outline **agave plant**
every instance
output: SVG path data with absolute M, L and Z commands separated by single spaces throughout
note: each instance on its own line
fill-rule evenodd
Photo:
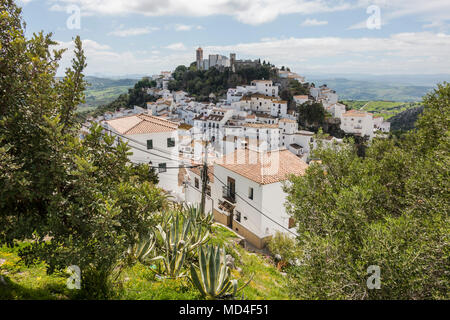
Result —
M 164 273 L 167 277 L 174 278 L 185 276 L 186 271 L 183 271 L 184 263 L 187 253 L 187 248 L 185 245 L 185 241 L 182 236 L 181 238 L 175 237 L 171 237 L 171 232 L 173 232 L 173 227 L 168 235 L 159 224 L 157 227 L 157 233 L 163 242 L 161 249 L 162 255 L 154 258 L 154 260 L 162 260 L 165 269 L 158 268 L 157 273 L 160 274 Z
M 209 228 L 212 225 L 214 217 L 212 212 L 208 212 L 204 214 L 203 215 L 199 207 L 190 205 L 186 205 L 188 206 L 185 206 L 184 210 L 186 213 L 192 220 L 193 221 Z
M 142 263 L 148 258 L 149 254 L 153 252 L 155 247 L 156 241 L 153 234 L 150 234 L 145 236 L 137 237 L 135 244 L 129 247 L 126 253 L 130 261 L 138 261 Z
M 199 270 L 192 264 L 190 270 L 191 276 L 191 280 L 194 285 L 206 299 L 217 299 L 229 297 L 234 298 L 237 293 L 250 283 L 251 279 L 241 287 L 239 289 L 237 280 L 231 280 L 231 271 L 226 262 L 226 256 L 224 248 L 212 246 L 208 246 L 205 248 L 200 246 L 198 255 L 199 259 Z
M 210 236 L 209 230 L 196 221 L 194 214 L 184 210 L 175 210 L 167 213 L 162 223 L 155 227 L 155 234 L 157 249 L 161 254 L 152 260 L 161 259 L 163 268 L 159 265 L 157 272 L 159 274 L 164 274 L 169 277 L 175 278 L 185 276 L 183 269 L 185 261 L 194 250 L 208 241 Z
M 187 253 L 206 243 L 209 239 L 210 232 L 197 223 L 190 217 L 184 216 L 178 213 L 173 213 L 171 218 L 167 220 L 165 224 L 156 226 L 157 232 L 163 243 L 168 243 L 172 247 L 180 244 L 187 249 Z M 162 248 L 164 251 L 164 246 Z

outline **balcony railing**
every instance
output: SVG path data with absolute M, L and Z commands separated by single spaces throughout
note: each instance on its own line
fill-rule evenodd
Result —
M 223 198 L 230 202 L 231 203 L 236 203 L 236 200 L 235 193 L 230 190 L 229 186 L 223 186 L 222 189 L 222 194 Z

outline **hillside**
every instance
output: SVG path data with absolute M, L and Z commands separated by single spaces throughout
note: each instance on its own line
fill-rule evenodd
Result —
M 418 118 L 419 115 L 423 112 L 424 108 L 423 106 L 419 106 L 411 109 L 406 110 L 392 117 L 389 121 L 391 124 L 391 131 L 398 131 L 400 130 L 405 131 L 413 129 L 415 127 L 415 123 Z
M 383 116 L 384 119 L 387 120 L 396 115 L 404 111 L 420 106 L 420 103 L 414 102 L 407 102 L 385 101 L 378 101 L 356 100 L 342 100 L 341 102 L 347 106 L 351 109 L 362 110 L 378 115 Z
M 313 78 L 307 79 L 317 85 L 326 84 L 333 89 L 339 94 L 339 98 L 345 100 L 369 100 L 367 101 L 380 100 L 398 102 L 412 102 L 422 100 L 420 99 L 433 88 L 429 86 L 411 85 L 399 83 L 392 83 L 375 81 L 357 80 L 351 80 L 343 78 L 334 78 L 330 79 L 324 78 Z
M 115 79 L 101 78 L 89 76 L 85 78 L 89 85 L 85 91 L 86 103 L 78 107 L 80 112 L 94 109 L 99 106 L 107 104 L 115 100 L 120 94 L 127 93 L 129 88 L 131 88 L 138 81 L 134 79 Z

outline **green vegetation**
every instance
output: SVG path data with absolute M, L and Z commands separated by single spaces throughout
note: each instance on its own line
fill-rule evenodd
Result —
M 156 97 L 147 93 L 145 89 L 148 88 L 155 87 L 157 82 L 152 81 L 148 78 L 144 77 L 144 78 L 136 82 L 132 88 L 128 88 L 127 91 L 129 93 L 122 93 L 114 100 L 106 104 L 95 107 L 92 106 L 88 107 L 84 107 L 82 104 L 77 110 L 83 117 L 90 116 L 98 116 L 103 114 L 108 111 L 113 111 L 117 110 L 121 108 L 132 108 L 135 106 L 146 107 L 146 103 L 149 102 L 155 101 L 158 99 Z
M 231 270 L 227 265 L 225 249 L 218 246 L 206 246 L 206 248 L 200 247 L 198 252 L 199 266 L 197 269 L 193 264 L 190 269 L 191 280 L 195 287 L 199 290 L 203 297 L 207 299 L 232 298 L 236 297 L 236 294 L 249 284 L 250 280 L 240 288 L 238 288 L 238 280 L 231 280 Z
M 321 127 L 322 127 L 325 121 L 326 112 L 321 102 L 317 102 L 309 103 L 311 102 L 306 102 L 298 106 L 299 118 L 299 128 L 309 129 L 317 131 Z
M 309 95 L 309 83 L 301 84 L 298 80 L 288 79 L 287 84 L 286 84 L 281 87 L 285 87 L 279 93 L 281 99 L 287 101 L 288 103 L 288 109 L 294 109 L 296 108 L 296 104 L 294 100 L 293 101 L 293 96 L 298 95 Z
M 135 85 L 138 80 L 128 79 L 124 79 L 116 80 L 104 78 L 90 77 L 89 76 L 85 78 L 87 84 L 85 94 L 85 102 L 77 107 L 77 112 L 82 112 L 95 110 L 99 106 L 108 104 L 115 100 L 122 94 L 128 93 L 129 88 Z
M 317 85 L 326 84 L 338 92 L 341 99 L 352 100 L 359 100 L 374 101 L 378 100 L 389 101 L 405 101 L 409 102 L 420 101 L 421 97 L 429 92 L 434 88 L 427 86 L 421 86 L 375 81 L 351 80 L 343 78 L 329 79 L 321 79 L 311 78 L 309 80 Z
M 83 298 L 78 290 L 69 290 L 66 285 L 69 274 L 65 272 L 57 272 L 47 275 L 45 262 L 36 261 L 27 267 L 18 255 L 20 250 L 30 244 L 24 242 L 18 243 L 16 247 L 10 248 L 6 246 L 0 247 L 0 274 L 5 279 L 6 285 L 0 292 L 0 299 L 76 299 Z M 242 293 L 246 299 L 289 299 L 288 292 L 285 286 L 285 279 L 269 260 L 265 260 L 262 256 L 248 252 L 233 241 L 238 237 L 233 231 L 219 225 L 213 225 L 210 243 L 225 246 L 227 251 L 235 258 L 235 266 L 242 269 L 242 273 L 234 269 L 230 273 L 241 287 L 254 275 L 248 286 L 244 288 Z M 169 279 L 158 279 L 157 274 L 147 266 L 139 262 L 131 266 L 125 267 L 118 278 L 115 293 L 111 298 L 120 299 L 147 300 L 145 299 L 181 300 L 202 299 L 201 294 L 187 278 Z
M 448 271 L 450 224 L 449 208 L 450 204 L 449 184 L 450 166 L 450 84 L 445 83 L 423 98 L 425 109 L 416 124 L 416 130 L 388 139 L 374 139 L 366 149 L 364 158 L 358 156 L 352 143 L 329 147 L 321 146 L 313 152 L 313 157 L 322 160 L 309 166 L 305 176 L 291 177 L 292 184 L 285 187 L 288 194 L 287 208 L 296 221 L 300 236 L 295 244 L 300 264 L 289 268 L 289 290 L 296 298 L 317 299 L 449 299 L 450 279 Z M 372 291 L 366 287 L 367 270 L 370 265 L 378 265 L 381 270 L 381 289 Z
M 420 106 L 414 108 L 408 109 L 390 118 L 389 121 L 391 124 L 391 132 L 399 132 L 411 130 L 414 128 L 419 115 L 423 112 L 424 106 Z
M 343 100 L 342 103 L 346 105 L 350 109 L 363 110 L 381 116 L 386 120 L 404 111 L 409 109 L 416 108 L 422 104 L 418 102 L 406 102 L 384 101 L 371 101 L 349 100 Z
M 197 101 L 209 101 L 211 92 L 216 97 L 224 96 L 228 88 L 232 88 L 240 85 L 249 84 L 252 80 L 263 79 L 277 79 L 277 73 L 270 64 L 262 64 L 257 67 L 247 67 L 238 69 L 234 74 L 228 67 L 221 71 L 213 67 L 206 71 L 200 70 L 196 70 L 195 67 L 188 68 L 182 65 L 178 66 L 173 73 L 174 80 L 169 83 L 169 90 L 182 90 L 188 92 L 191 96 L 195 97 Z

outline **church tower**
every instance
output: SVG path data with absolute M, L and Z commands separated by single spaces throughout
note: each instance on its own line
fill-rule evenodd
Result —
M 196 51 L 196 58 L 197 70 L 202 70 L 203 68 L 203 51 L 201 47 L 199 47 Z
M 235 72 L 236 71 L 235 68 L 236 54 L 234 53 L 230 53 L 230 65 L 232 72 Z

